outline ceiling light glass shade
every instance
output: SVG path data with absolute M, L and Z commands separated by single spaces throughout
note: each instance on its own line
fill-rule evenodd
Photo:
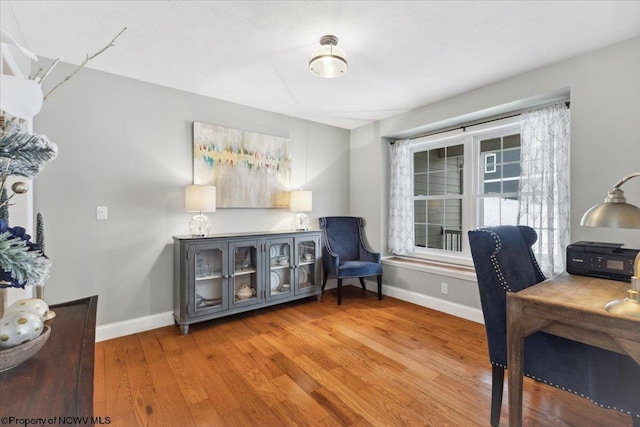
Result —
M 320 46 L 312 53 L 309 63 L 309 69 L 315 76 L 326 78 L 334 78 L 339 77 L 345 74 L 347 70 L 347 61 L 346 56 L 343 50 L 336 46 L 338 41 L 337 37 L 331 35 L 327 35 L 320 38 Z

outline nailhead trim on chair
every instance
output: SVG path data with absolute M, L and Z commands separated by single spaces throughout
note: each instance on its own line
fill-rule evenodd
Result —
M 527 373 L 524 374 L 524 375 L 539 382 L 570 392 L 576 395 L 584 398 L 588 400 L 597 406 L 604 408 L 617 410 L 618 411 L 629 415 L 633 415 L 631 412 L 620 409 L 614 406 L 614 407 L 607 405 L 603 405 L 595 401 L 589 397 L 584 395 L 585 394 L 580 394 L 570 389 L 548 382 L 540 378 L 535 377 Z M 491 364 L 500 367 L 504 369 L 508 369 L 507 367 L 499 363 L 491 362 Z M 640 415 L 634 415 L 638 418 L 640 418 Z
M 534 265 L 538 271 L 541 276 L 542 277 L 546 278 L 541 269 L 539 265 L 531 247 L 529 247 L 529 254 L 532 261 Z
M 508 292 L 512 292 L 512 291 L 507 283 L 501 270 L 499 267 L 496 256 L 501 249 L 501 241 L 499 237 L 496 233 L 491 230 L 485 229 L 477 229 L 470 232 L 485 232 L 490 234 L 494 239 L 496 246 L 494 251 L 491 255 L 490 258 L 493 268 L 497 276 L 501 286 L 504 289 Z

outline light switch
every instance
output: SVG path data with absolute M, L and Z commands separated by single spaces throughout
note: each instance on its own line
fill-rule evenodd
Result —
M 97 212 L 96 216 L 97 220 L 107 220 L 108 218 L 108 207 L 104 206 L 98 206 L 97 208 Z

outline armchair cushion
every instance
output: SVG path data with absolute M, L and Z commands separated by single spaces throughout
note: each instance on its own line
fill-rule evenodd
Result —
M 382 274 L 382 265 L 379 263 L 370 262 L 366 261 L 345 261 L 340 264 L 337 269 L 337 276 L 342 278 L 353 277 L 362 277 L 371 276 L 375 275 Z

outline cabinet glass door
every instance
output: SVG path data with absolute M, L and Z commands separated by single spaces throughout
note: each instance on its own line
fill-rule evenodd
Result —
M 314 291 L 319 286 L 319 263 L 317 259 L 319 251 L 319 243 L 318 238 L 296 238 L 296 263 L 297 280 L 296 293 L 304 293 Z
M 292 239 L 272 239 L 267 241 L 267 252 L 269 256 L 268 262 L 269 266 L 269 283 L 267 291 L 270 298 L 284 298 L 293 295 L 292 278 L 292 269 L 294 262 L 292 251 Z
M 190 258 L 193 263 L 191 267 L 194 279 L 194 291 L 190 296 L 190 300 L 189 308 L 194 307 L 190 311 L 195 315 L 203 314 L 207 312 L 223 310 L 227 308 L 226 299 L 226 280 L 227 272 L 224 252 L 221 246 L 215 246 L 213 247 L 199 247 L 193 250 Z
M 262 300 L 260 293 L 262 288 L 259 278 L 261 273 L 260 264 L 260 247 L 259 242 L 255 241 L 249 242 L 236 242 L 230 243 L 230 254 L 232 258 L 230 262 L 232 266 L 232 292 L 231 301 L 234 307 L 255 304 Z

